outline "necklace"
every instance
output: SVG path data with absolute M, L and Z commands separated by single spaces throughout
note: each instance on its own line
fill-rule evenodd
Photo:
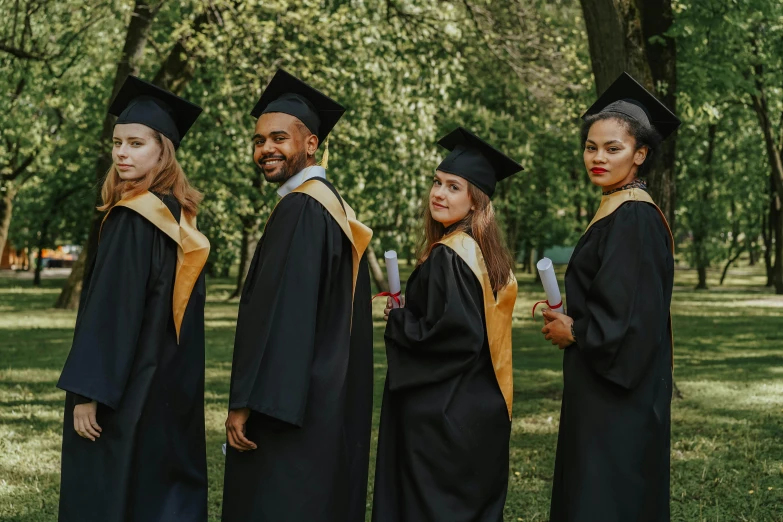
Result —
M 639 188 L 643 190 L 647 191 L 647 183 L 643 179 L 637 178 L 631 182 L 621 187 L 613 189 L 609 191 L 601 193 L 605 196 L 624 190 L 628 190 L 634 188 Z

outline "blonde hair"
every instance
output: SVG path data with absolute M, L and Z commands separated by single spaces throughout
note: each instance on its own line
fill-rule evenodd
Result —
M 184 213 L 190 217 L 194 217 L 198 212 L 198 206 L 204 196 L 191 185 L 177 159 L 172 141 L 158 132 L 153 130 L 153 137 L 161 147 L 161 156 L 158 165 L 150 172 L 141 178 L 133 180 L 122 180 L 115 166 L 111 166 L 106 175 L 101 192 L 103 203 L 97 210 L 108 211 L 122 199 L 129 199 L 147 191 L 155 192 L 161 194 L 171 194 L 180 204 Z
M 510 277 L 514 264 L 513 257 L 504 244 L 501 232 L 496 220 L 493 206 L 489 197 L 472 183 L 468 183 L 468 194 L 475 208 L 462 220 L 454 226 L 450 233 L 460 231 L 470 234 L 478 244 L 483 255 L 493 291 L 498 292 L 510 282 Z M 422 263 L 428 258 L 433 246 L 443 238 L 446 230 L 444 226 L 432 217 L 426 198 L 423 212 L 424 226 L 424 234 L 420 242 L 418 253 L 418 263 Z

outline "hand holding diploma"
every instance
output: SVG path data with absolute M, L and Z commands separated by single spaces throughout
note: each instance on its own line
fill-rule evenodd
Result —
M 535 310 L 538 305 L 546 303 L 550 310 L 559 313 L 563 313 L 564 311 L 562 303 L 562 299 L 552 261 L 545 257 L 540 260 L 536 265 L 543 285 L 546 297 L 546 301 L 540 301 L 535 304 L 533 308 L 533 318 L 535 315 Z
M 404 306 L 404 298 L 401 297 L 401 286 L 398 265 L 397 255 L 395 251 L 388 251 L 384 253 L 387 272 L 387 279 L 389 287 L 389 292 L 382 292 L 377 296 L 388 296 L 387 303 L 384 313 L 384 320 L 388 320 L 389 312 L 393 309 Z
M 546 340 L 562 349 L 574 343 L 575 339 L 572 332 L 573 320 L 564 314 L 562 299 L 552 261 L 546 257 L 537 262 L 537 267 L 547 299 L 536 303 L 533 309 L 533 316 L 535 316 L 535 310 L 538 305 L 546 303 L 549 309 L 544 311 L 543 315 L 546 323 L 542 331 Z

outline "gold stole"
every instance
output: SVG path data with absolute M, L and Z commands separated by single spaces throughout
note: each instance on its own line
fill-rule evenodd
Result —
M 657 210 L 670 238 L 670 250 L 673 258 L 674 256 L 674 240 L 672 232 L 667 220 L 663 212 L 654 202 L 650 195 L 644 190 L 636 188 L 631 188 L 626 190 L 621 190 L 602 197 L 598 210 L 585 231 L 585 234 L 594 223 L 610 215 L 618 209 L 623 204 L 629 201 L 637 201 L 647 203 L 651 205 Z M 673 333 L 671 311 L 668 318 L 670 337 L 671 364 L 673 369 Z
M 146 191 L 135 197 L 119 201 L 104 217 L 101 228 L 113 208 L 120 206 L 128 208 L 138 213 L 169 237 L 177 244 L 177 261 L 172 304 L 173 308 L 173 314 L 178 344 L 180 336 L 181 326 L 189 299 L 200 274 L 207 260 L 210 248 L 209 240 L 197 230 L 195 217 L 187 217 L 183 211 L 179 224 L 164 202 L 152 193 Z
M 517 283 L 512 270 L 509 283 L 500 290 L 496 298 L 493 292 L 492 285 L 487 270 L 483 255 L 477 242 L 470 236 L 463 232 L 456 232 L 445 237 L 439 242 L 451 248 L 470 268 L 481 285 L 483 293 L 484 310 L 489 348 L 496 378 L 506 403 L 510 420 L 512 415 L 513 391 L 512 343 L 512 317 L 518 289 Z
M 292 191 L 306 194 L 320 203 L 329 213 L 337 223 L 350 242 L 352 247 L 353 274 L 352 281 L 352 308 L 351 319 L 353 311 L 353 302 L 361 259 L 370 242 L 373 233 L 371 229 L 358 221 L 352 208 L 343 200 L 342 205 L 336 195 L 323 183 L 315 179 L 310 179 Z

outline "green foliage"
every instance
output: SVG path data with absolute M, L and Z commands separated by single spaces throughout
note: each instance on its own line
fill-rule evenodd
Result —
M 224 273 L 238 258 L 243 231 L 255 234 L 277 202 L 273 187 L 266 185 L 252 164 L 249 141 L 255 121 L 247 114 L 270 77 L 281 65 L 345 104 L 349 110 L 330 138 L 330 177 L 375 232 L 374 248 L 395 249 L 410 259 L 420 231 L 420 214 L 433 171 L 444 154 L 434 143 L 457 124 L 471 128 L 525 165 L 527 171 L 501 185 L 494 203 L 513 249 L 527 252 L 576 239 L 596 203 L 596 191 L 588 191 L 575 136 L 580 112 L 593 95 L 579 8 L 574 1 L 532 5 L 473 2 L 333 2 L 327 5 L 315 0 L 294 3 L 220 0 L 208 4 L 194 1 L 164 2 L 156 15 L 141 64 L 140 76 L 152 79 L 178 43 L 183 44 L 189 69 L 171 85 L 206 109 L 178 154 L 187 174 L 206 196 L 199 223 L 213 244 L 210 266 L 214 273 Z M 95 158 L 106 144 L 96 143 L 132 6 L 131 2 L 99 3 L 100 23 L 80 18 L 51 23 L 50 17 L 30 18 L 33 29 L 63 35 L 52 43 L 78 41 L 75 63 L 60 77 L 51 76 L 45 64 L 19 57 L 5 60 L 19 78 L 35 79 L 35 94 L 48 101 L 51 114 L 63 113 L 62 122 L 50 143 L 32 142 L 27 148 L 38 148 L 40 161 L 30 173 L 35 179 L 19 196 L 11 235 L 17 245 L 32 245 L 41 232 L 42 209 L 64 192 L 80 186 L 80 205 L 63 206 L 52 237 L 75 243 L 85 236 L 89 220 Z M 11 106 L 4 130 L 28 137 L 26 122 L 34 117 Z M 43 126 L 40 108 L 34 120 Z
M 252 164 L 249 141 L 255 123 L 248 112 L 277 67 L 284 67 L 344 103 L 349 110 L 330 137 L 330 177 L 375 232 L 374 249 L 395 249 L 410 259 L 420 232 L 420 215 L 432 172 L 444 154 L 434 143 L 457 124 L 469 127 L 522 163 L 526 171 L 501 184 L 493 202 L 510 246 L 524 262 L 551 245 L 575 243 L 597 206 L 598 195 L 583 170 L 578 139 L 579 116 L 595 96 L 580 6 L 574 1 L 537 2 L 337 1 L 184 1 L 160 3 L 140 64 L 140 76 L 153 79 L 173 52 L 186 65 L 169 86 L 206 108 L 178 154 L 187 173 L 205 196 L 199 223 L 211 241 L 210 273 L 223 274 L 240 259 L 243 235 L 252 245 L 278 198 Z M 75 8 L 83 2 L 0 1 L 0 6 L 13 14 L 0 22 L 0 85 L 5 93 L 0 110 L 0 169 L 5 178 L 0 189 L 18 191 L 10 233 L 16 246 L 33 245 L 44 235 L 58 241 L 79 243 L 86 235 L 97 189 L 94 172 L 96 157 L 110 144 L 97 142 L 134 3 L 129 0 L 95 1 L 89 10 Z M 752 96 L 764 87 L 770 115 L 783 111 L 783 52 L 779 3 L 769 0 L 744 3 L 679 0 L 674 5 L 676 20 L 671 32 L 678 42 L 678 104 L 685 123 L 679 134 L 677 219 L 686 255 L 677 259 L 702 267 L 727 258 L 743 243 L 755 249 L 768 199 L 768 160 Z M 711 164 L 706 161 L 711 124 L 716 124 Z M 9 175 L 29 158 L 31 162 L 12 181 Z
M 679 106 L 686 123 L 679 133 L 678 212 L 692 234 L 685 243 L 689 248 L 689 259 L 693 265 L 709 266 L 711 262 L 727 258 L 744 242 L 752 248 L 761 233 L 763 215 L 768 211 L 770 198 L 770 162 L 759 120 L 760 107 L 754 103 L 763 94 L 767 104 L 766 111 L 778 141 L 783 134 L 779 116 L 783 110 L 783 5 L 776 1 L 726 2 L 718 0 L 698 1 L 681 0 L 674 3 L 676 22 L 672 30 L 678 42 Z M 715 125 L 712 162 L 708 158 L 710 125 Z
M 0 25 L 0 86 L 0 190 L 16 193 L 15 216 L 11 223 L 11 238 L 17 247 L 35 245 L 44 224 L 49 229 L 50 245 L 57 239 L 67 242 L 80 242 L 87 232 L 87 217 L 95 201 L 94 181 L 85 173 L 91 172 L 99 146 L 94 130 L 104 118 L 110 85 L 105 81 L 112 64 L 106 60 L 105 49 L 114 45 L 124 22 L 109 2 L 95 2 L 91 9 L 81 9 L 82 2 L 20 1 L 0 0 L 0 11 L 7 14 Z

